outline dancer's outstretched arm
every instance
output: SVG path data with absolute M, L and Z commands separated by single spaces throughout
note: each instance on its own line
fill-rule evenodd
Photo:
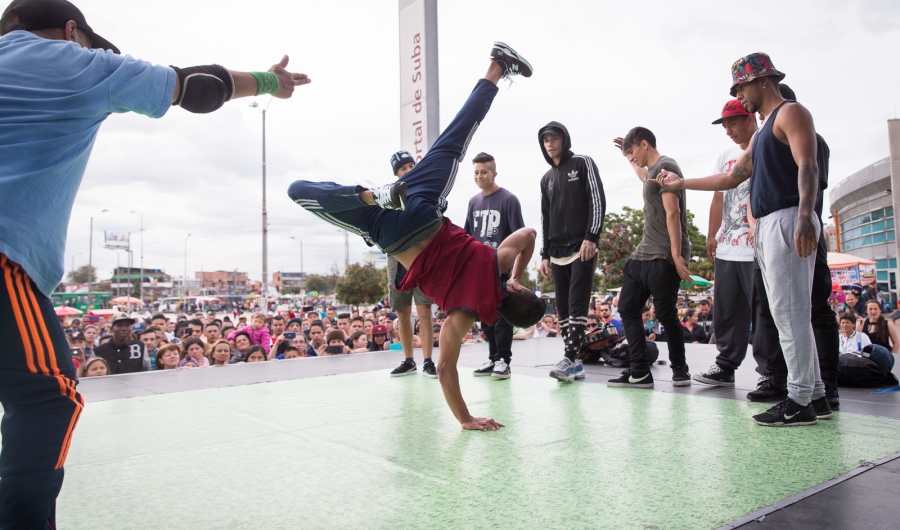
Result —
M 514 265 L 510 279 L 507 283 L 507 287 L 520 292 L 523 288 L 519 282 L 533 254 L 537 233 L 535 229 L 526 227 L 518 230 L 506 238 L 498 248 L 497 253 L 498 267 L 500 271 L 505 271 Z
M 439 345 L 440 349 L 440 354 L 436 368 L 438 376 L 447 403 L 464 430 L 496 430 L 504 426 L 491 418 L 478 418 L 471 415 L 461 394 L 457 364 L 462 342 L 466 334 L 472 327 L 475 321 L 474 315 L 468 311 L 462 310 L 453 310 L 448 315 L 447 319 L 441 328 Z

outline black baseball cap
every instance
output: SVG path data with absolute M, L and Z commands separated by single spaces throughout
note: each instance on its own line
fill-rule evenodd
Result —
M 119 49 L 107 40 L 95 33 L 87 23 L 85 17 L 77 7 L 66 0 L 13 0 L 5 10 L 0 18 L 0 22 L 15 14 L 18 18 L 20 24 L 9 30 L 24 30 L 28 31 L 64 27 L 67 22 L 71 20 L 76 22 L 78 28 L 87 34 L 92 39 L 92 48 L 109 50 L 116 54 L 120 54 Z

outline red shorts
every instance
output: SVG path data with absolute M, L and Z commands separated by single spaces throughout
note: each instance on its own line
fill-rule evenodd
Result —
M 501 285 L 495 249 L 479 242 L 459 227 L 452 224 L 449 219 L 445 219 L 435 238 L 417 258 L 400 282 L 395 279 L 397 290 L 404 291 L 418 287 L 445 312 L 456 310 L 466 310 L 474 314 L 481 323 L 494 324 L 498 319 L 497 309 L 506 295 Z

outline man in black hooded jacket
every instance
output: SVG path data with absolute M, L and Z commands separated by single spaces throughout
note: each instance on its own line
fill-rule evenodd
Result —
M 583 341 L 587 320 L 593 276 L 597 263 L 597 248 L 606 208 L 605 195 L 596 165 L 590 157 L 571 152 L 571 139 L 565 126 L 554 121 L 539 129 L 539 140 L 544 157 L 552 168 L 541 179 L 541 203 L 543 246 L 541 253 L 541 274 L 546 278 L 553 276 L 561 337 L 564 341 L 565 356 L 550 373 L 551 377 L 568 383 L 584 377 L 583 363 L 576 358 Z

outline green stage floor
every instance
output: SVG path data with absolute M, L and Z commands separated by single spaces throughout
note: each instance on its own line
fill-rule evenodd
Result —
M 89 403 L 77 428 L 66 467 L 66 482 L 57 505 L 60 529 L 180 528 L 207 529 L 549 528 L 686 529 L 716 528 L 871 461 L 900 451 L 900 420 L 844 413 L 808 428 L 764 428 L 748 419 L 767 405 L 662 392 L 609 388 L 600 384 L 561 385 L 550 378 L 518 374 L 504 382 L 472 377 L 463 369 L 462 389 L 474 414 L 492 416 L 507 426 L 496 432 L 463 432 L 446 407 L 438 381 L 419 377 L 390 378 L 381 371 L 147 396 Z

